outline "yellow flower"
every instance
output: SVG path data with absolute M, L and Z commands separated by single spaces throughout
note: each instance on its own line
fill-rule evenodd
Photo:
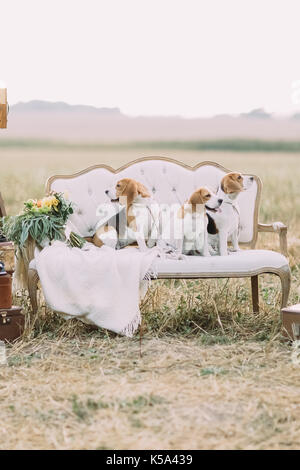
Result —
M 57 207 L 59 203 L 59 200 L 54 196 L 49 196 L 42 199 L 42 207 L 46 207 L 50 208 L 53 207 Z
M 49 207 L 49 209 L 52 205 L 52 197 L 46 197 L 44 198 L 43 198 L 41 202 L 42 202 L 42 207 Z
M 49 197 L 44 197 L 42 200 L 42 207 L 49 207 L 49 208 L 53 206 L 55 203 L 56 205 L 56 198 L 52 196 L 47 196 Z

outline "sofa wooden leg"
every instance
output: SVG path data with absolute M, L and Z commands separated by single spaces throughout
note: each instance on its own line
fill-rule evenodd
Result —
M 279 274 L 279 276 L 281 280 L 282 291 L 282 295 L 281 308 L 283 308 L 287 306 L 290 289 L 291 281 L 291 274 L 289 269 L 285 269 L 287 270 L 282 270 Z
M 29 296 L 32 308 L 33 315 L 34 314 L 36 314 L 38 309 L 37 292 L 37 286 L 39 278 L 38 275 L 37 271 L 34 269 L 29 269 L 28 272 L 28 286 Z
M 253 313 L 259 313 L 259 302 L 258 275 L 256 275 L 251 277 L 251 283 L 252 297 Z

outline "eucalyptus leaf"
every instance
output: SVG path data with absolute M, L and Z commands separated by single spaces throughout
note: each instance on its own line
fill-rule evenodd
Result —
M 56 198 L 55 205 L 49 205 L 46 197 L 41 201 L 46 203 L 38 206 L 35 200 L 30 200 L 24 203 L 24 210 L 20 215 L 16 216 L 4 217 L 2 223 L 2 229 L 7 239 L 12 241 L 20 247 L 23 247 L 30 235 L 39 245 L 46 239 L 53 240 L 65 240 L 64 232 L 66 223 L 68 219 L 69 215 L 73 213 L 73 203 L 65 199 L 61 193 L 54 193 L 52 196 Z

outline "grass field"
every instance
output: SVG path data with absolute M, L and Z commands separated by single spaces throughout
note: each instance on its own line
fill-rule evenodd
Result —
M 300 449 L 300 366 L 296 351 L 282 341 L 280 318 L 280 287 L 277 278 L 267 275 L 260 279 L 260 315 L 251 313 L 250 280 L 154 281 L 142 305 L 144 328 L 141 358 L 138 336 L 128 339 L 75 322 L 66 323 L 43 305 L 35 321 L 28 321 L 25 337 L 8 349 L 9 367 L 0 367 L 0 449 L 205 449 Z M 270 222 L 280 220 L 289 226 L 289 247 L 292 272 L 292 290 L 289 303 L 299 302 L 300 271 L 300 155 L 296 153 L 251 153 L 156 149 L 154 154 L 176 158 L 193 165 L 201 160 L 213 160 L 231 169 L 254 173 L 260 176 L 264 184 L 260 222 Z M 106 163 L 116 168 L 130 160 L 153 153 L 142 149 L 76 149 L 0 148 L 1 167 L 0 188 L 10 214 L 18 213 L 25 198 L 42 196 L 45 179 L 52 174 L 74 172 L 96 163 Z M 258 248 L 278 249 L 278 238 L 274 235 L 260 234 Z M 24 292 L 19 292 L 16 301 L 28 309 L 28 300 Z

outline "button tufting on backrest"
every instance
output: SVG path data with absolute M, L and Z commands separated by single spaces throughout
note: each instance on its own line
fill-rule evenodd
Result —
M 74 204 L 74 213 L 70 218 L 80 234 L 88 236 L 97 222 L 97 208 L 100 204 L 109 202 L 104 191 L 120 179 L 126 177 L 135 179 L 145 185 L 153 195 L 154 200 L 162 204 L 183 204 L 195 189 L 205 185 L 215 192 L 225 171 L 220 167 L 208 164 L 203 165 L 192 171 L 174 163 L 153 158 L 153 160 L 145 160 L 128 166 L 117 174 L 113 174 L 105 168 L 96 169 L 70 179 L 59 178 L 52 183 L 51 189 L 62 192 L 67 189 Z M 241 211 L 241 226 L 240 241 L 251 241 L 253 233 L 253 217 L 257 192 L 257 185 L 255 181 L 253 187 L 241 194 L 239 200 L 239 204 Z

